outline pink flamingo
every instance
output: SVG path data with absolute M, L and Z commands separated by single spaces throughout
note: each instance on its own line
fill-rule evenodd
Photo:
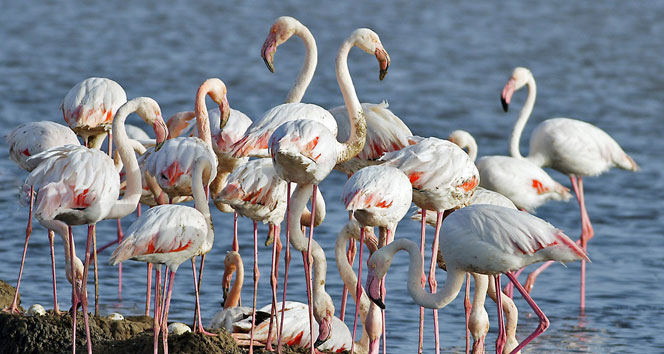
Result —
M 440 236 L 440 250 L 447 266 L 447 278 L 440 292 L 434 294 L 426 293 L 420 285 L 423 263 L 417 245 L 410 240 L 400 239 L 375 252 L 368 261 L 369 274 L 367 281 L 367 290 L 371 299 L 381 307 L 385 306 L 382 300 L 381 278 L 385 275 L 391 264 L 394 255 L 400 250 L 406 250 L 410 257 L 408 276 L 408 289 L 415 302 L 428 308 L 442 308 L 451 302 L 457 296 L 467 272 L 478 272 L 495 276 L 496 289 L 500 289 L 500 274 L 505 273 L 523 295 L 540 319 L 540 323 L 536 330 L 515 348 L 511 353 L 515 353 L 548 328 L 549 321 L 511 272 L 533 263 L 551 260 L 565 262 L 583 259 L 589 260 L 584 251 L 573 242 L 561 231 L 544 221 L 527 213 L 492 205 L 472 205 L 455 211 L 448 216 Z M 505 341 L 500 296 L 498 307 L 499 336 L 496 343 L 497 353 L 502 353 Z
M 515 158 L 525 160 L 542 167 L 550 167 L 569 176 L 579 204 L 582 224 L 582 232 L 579 245 L 586 251 L 587 241 L 593 237 L 594 233 L 589 217 L 586 210 L 583 189 L 583 176 L 596 176 L 614 167 L 632 171 L 638 171 L 639 167 L 629 155 L 625 153 L 616 141 L 604 131 L 591 124 L 582 121 L 566 118 L 556 118 L 545 120 L 536 127 L 531 134 L 529 155 L 524 158 L 519 151 L 519 143 L 522 132 L 534 106 L 536 94 L 536 84 L 533 75 L 526 67 L 516 67 L 503 90 L 501 96 L 501 103 L 506 112 L 513 93 L 524 86 L 528 86 L 528 96 L 515 124 L 510 143 L 510 153 Z M 585 279 L 586 263 L 582 259 L 581 270 L 581 277 L 580 306 L 582 312 L 585 307 Z M 535 277 L 544 269 L 539 269 L 531 275 L 526 285 L 530 290 L 534 283 Z M 548 267 L 551 263 L 541 266 Z
M 254 310 L 249 307 L 237 307 L 243 282 L 244 268 L 241 256 L 235 250 L 226 254 L 224 277 L 224 290 L 229 288 L 233 273 L 237 271 L 235 281 L 229 291 L 225 291 L 224 308 L 216 313 L 210 324 L 210 328 L 226 328 L 239 343 L 253 345 L 247 339 L 251 340 L 252 335 L 246 332 L 253 330 L 253 341 L 269 346 L 270 342 L 274 343 L 275 339 L 270 334 L 277 330 L 277 324 L 267 320 L 274 308 L 284 312 L 284 324 L 283 339 L 288 345 L 300 347 L 309 347 L 311 339 L 307 322 L 308 316 L 308 309 L 306 304 L 298 302 L 289 301 L 282 305 L 281 301 L 256 310 L 261 316 L 253 327 L 250 319 Z M 350 332 L 342 321 L 334 317 L 331 324 L 333 336 L 319 347 L 322 350 L 337 352 L 346 351 L 350 346 Z
M 412 185 L 413 202 L 423 210 L 435 210 L 437 214 L 437 225 L 432 247 L 431 265 L 429 271 L 429 285 L 432 292 L 436 291 L 435 269 L 438 245 L 438 235 L 444 211 L 467 206 L 479 182 L 479 174 L 474 164 L 463 150 L 453 143 L 449 141 L 436 138 L 421 139 L 417 144 L 408 146 L 398 151 L 385 154 L 380 158 L 386 165 L 396 167 L 403 171 L 408 177 Z M 439 353 L 438 317 L 435 308 L 433 313 L 436 352 Z M 421 223 L 421 246 L 422 260 L 424 257 L 425 231 L 425 222 Z M 420 340 L 423 335 L 423 308 L 420 308 Z M 422 352 L 421 340 L 417 352 Z M 425 281 L 424 274 L 422 274 L 422 288 Z
M 53 148 L 34 157 L 44 160 L 31 173 L 26 180 L 23 189 L 24 193 L 32 188 L 38 191 L 36 202 L 36 214 L 39 220 L 60 220 L 70 225 L 89 224 L 83 280 L 80 295 L 84 313 L 88 352 L 91 352 L 87 311 L 87 272 L 90 261 L 90 244 L 94 235 L 94 223 L 104 219 L 116 219 L 127 215 L 135 210 L 141 193 L 141 178 L 136 157 L 128 145 L 128 139 L 124 129 L 124 121 L 130 113 L 137 112 L 146 122 L 154 127 L 158 142 L 163 141 L 167 134 L 165 123 L 162 118 L 158 104 L 150 98 L 142 97 L 125 103 L 118 111 L 113 123 L 114 139 L 127 173 L 127 187 L 123 198 L 118 200 L 120 185 L 119 176 L 112 159 L 98 150 L 75 145 L 69 145 Z M 69 236 L 70 252 L 73 251 L 73 237 L 70 231 Z M 73 295 L 74 309 L 77 307 L 78 297 L 75 290 Z M 73 316 L 74 329 L 76 316 Z
M 197 310 L 200 311 L 198 287 L 194 257 L 201 254 L 206 243 L 212 244 L 214 235 L 205 189 L 210 178 L 204 178 L 214 167 L 205 156 L 199 156 L 194 162 L 194 166 L 192 174 L 192 192 L 194 196 L 195 208 L 178 205 L 161 205 L 149 209 L 131 225 L 128 231 L 128 235 L 113 253 L 110 259 L 111 265 L 130 259 L 147 262 L 158 265 L 156 272 L 154 322 L 154 353 L 158 354 L 158 335 L 162 332 L 164 352 L 168 354 L 167 331 L 167 322 L 175 273 L 180 265 L 185 261 L 191 259 L 196 297 Z M 168 289 L 166 292 L 165 305 L 160 315 L 159 292 L 161 280 L 161 264 L 166 264 L 168 271 Z M 199 311 L 197 315 L 199 328 L 203 328 Z M 202 185 L 207 181 L 206 186 Z
M 408 177 L 401 171 L 394 167 L 380 165 L 376 166 L 368 166 L 357 171 L 345 184 L 342 194 L 342 198 L 348 211 L 352 211 L 354 216 L 361 224 L 360 245 L 364 245 L 364 227 L 372 227 L 379 226 L 380 236 L 378 247 L 382 247 L 391 242 L 394 237 L 397 224 L 406 214 L 412 201 L 412 188 Z M 355 298 L 356 305 L 353 335 L 353 343 L 355 340 L 355 333 L 360 303 L 358 295 L 362 294 L 361 282 L 357 282 L 357 288 Z M 372 339 L 369 343 L 368 353 L 378 353 L 378 338 Z M 362 260 L 362 248 L 360 248 L 358 278 L 361 278 Z M 382 331 L 385 335 L 385 315 L 383 311 L 381 321 L 383 325 Z M 383 347 L 386 352 L 385 336 L 383 336 Z
M 10 131 L 6 138 L 6 142 L 9 147 L 10 158 L 22 168 L 30 173 L 41 161 L 40 159 L 31 159 L 31 157 L 42 152 L 54 147 L 70 144 L 80 144 L 76 136 L 71 129 L 58 123 L 47 121 L 41 121 L 22 124 Z M 17 284 L 14 299 L 12 303 L 7 309 L 10 313 L 18 313 L 17 301 L 28 242 L 31 233 L 32 205 L 32 195 L 35 190 L 31 190 L 29 195 L 30 203 L 29 218 L 28 225 L 26 229 L 26 235 Z M 55 262 L 53 248 L 54 231 L 49 229 L 48 234 L 51 251 L 52 273 L 53 283 L 54 313 L 59 313 L 59 309 L 57 301 L 55 266 Z M 60 234 L 66 242 L 67 237 L 66 226 L 64 234 Z M 67 251 L 65 256 L 68 257 Z

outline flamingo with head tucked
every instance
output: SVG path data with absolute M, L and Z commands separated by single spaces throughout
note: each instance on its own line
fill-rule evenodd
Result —
M 544 221 L 527 213 L 492 205 L 472 205 L 455 211 L 448 216 L 440 236 L 440 251 L 447 267 L 447 278 L 444 285 L 439 292 L 432 294 L 425 292 L 420 285 L 423 263 L 417 245 L 410 240 L 400 239 L 374 253 L 368 261 L 369 275 L 367 281 L 367 290 L 370 298 L 381 307 L 385 306 L 381 299 L 382 291 L 380 280 L 386 273 L 390 266 L 394 256 L 400 250 L 406 250 L 410 257 L 408 276 L 408 289 L 415 302 L 428 308 L 442 308 L 451 302 L 457 296 L 467 272 L 476 272 L 495 276 L 496 289 L 500 289 L 500 274 L 505 273 L 523 295 L 540 319 L 540 323 L 536 330 L 515 348 L 511 353 L 515 353 L 548 328 L 549 322 L 544 314 L 510 272 L 534 263 L 551 260 L 566 262 L 588 258 L 583 250 L 572 241 L 561 231 Z M 501 297 L 497 297 L 498 307 L 499 336 L 496 344 L 497 353 L 501 353 L 505 342 L 502 315 Z
M 512 157 L 529 162 L 542 167 L 550 167 L 569 176 L 579 204 L 582 224 L 582 232 L 579 245 L 586 251 L 587 241 L 593 237 L 594 233 L 586 208 L 585 203 L 582 177 L 587 176 L 596 176 L 614 167 L 632 171 L 638 171 L 639 167 L 636 163 L 620 146 L 610 135 L 594 125 L 578 120 L 566 118 L 556 118 L 545 120 L 536 127 L 531 134 L 529 155 L 525 158 L 520 154 L 519 147 L 520 137 L 534 106 L 536 94 L 536 84 L 533 75 L 526 67 L 516 67 L 503 90 L 501 96 L 501 103 L 506 112 L 514 92 L 525 86 L 528 86 L 528 96 L 513 129 L 510 145 L 510 150 Z M 582 259 L 581 272 L 581 286 L 580 305 L 582 312 L 585 307 L 585 277 L 586 263 Z M 529 276 L 528 287 L 531 288 L 535 278 Z M 535 276 L 543 269 L 539 269 L 534 275 Z

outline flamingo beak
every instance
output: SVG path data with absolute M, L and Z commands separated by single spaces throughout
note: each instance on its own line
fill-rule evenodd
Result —
M 330 337 L 331 331 L 331 327 L 330 316 L 326 316 L 326 317 L 322 319 L 321 323 L 319 325 L 319 335 L 317 339 L 314 344 L 315 349 L 327 341 Z
M 515 89 L 516 80 L 514 78 L 510 78 L 505 86 L 502 91 L 501 96 L 501 102 L 503 110 L 506 112 L 508 111 L 508 107 Z
M 227 97 L 225 94 L 219 103 L 219 108 L 221 113 L 220 122 L 220 130 L 224 131 L 223 130 L 230 116 L 230 108 Z
M 155 133 L 157 145 L 158 146 L 160 147 L 166 139 L 169 133 L 168 128 L 161 115 L 158 115 L 153 125 L 153 129 Z M 159 148 L 155 148 L 156 151 Z
M 266 65 L 271 72 L 274 73 L 274 69 L 273 58 L 277 48 L 277 36 L 276 32 L 271 31 L 268 35 L 265 41 L 261 50 L 261 55 Z
M 370 268 L 368 272 L 366 284 L 367 294 L 371 301 L 375 303 L 378 307 L 384 310 L 385 309 L 385 305 L 382 299 L 382 288 L 380 283 L 380 279 L 377 277 L 373 268 Z
M 375 55 L 379 63 L 380 69 L 379 80 L 383 80 L 386 75 L 387 74 L 390 63 L 390 58 L 387 52 L 382 48 L 376 48 L 375 53 Z

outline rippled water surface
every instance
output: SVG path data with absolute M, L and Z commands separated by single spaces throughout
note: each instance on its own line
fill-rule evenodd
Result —
M 454 129 L 468 129 L 478 140 L 481 155 L 507 154 L 509 133 L 526 93 L 517 92 L 509 114 L 502 113 L 498 96 L 514 66 L 529 66 L 538 82 L 538 99 L 522 145 L 525 152 L 530 131 L 541 120 L 557 116 L 580 118 L 609 132 L 642 167 L 640 172 L 611 171 L 599 177 L 585 179 L 586 201 L 597 236 L 590 242 L 586 315 L 580 316 L 578 308 L 579 264 L 556 265 L 542 275 L 532 295 L 551 319 L 551 329 L 527 347 L 525 352 L 638 353 L 663 351 L 664 286 L 661 271 L 664 267 L 663 167 L 664 43 L 664 3 L 660 1 L 509 1 L 491 2 L 459 1 L 382 1 L 309 3 L 257 1 L 227 2 L 205 0 L 194 3 L 179 1 L 166 6 L 159 2 L 10 2 L 0 14 L 0 130 L 2 136 L 21 122 L 44 120 L 62 121 L 59 106 L 68 89 L 89 76 L 109 77 L 122 84 L 129 97 L 152 96 L 159 102 L 166 117 L 177 111 L 192 109 L 196 87 L 208 77 L 220 77 L 227 83 L 231 105 L 254 118 L 283 100 L 305 56 L 301 41 L 295 39 L 280 47 L 275 59 L 276 74 L 270 74 L 258 53 L 272 21 L 280 15 L 292 15 L 308 25 L 319 45 L 319 67 L 303 101 L 332 107 L 343 103 L 334 75 L 334 56 L 341 41 L 356 27 L 370 27 L 378 33 L 393 62 L 385 81 L 379 83 L 376 62 L 356 49 L 348 58 L 359 98 L 366 103 L 387 99 L 393 111 L 418 135 L 445 137 Z M 0 150 L 0 208 L 2 215 L 0 278 L 15 283 L 28 212 L 17 203 L 17 187 L 27 175 L 10 161 L 6 147 Z M 405 289 L 406 258 L 400 253 L 388 276 L 388 345 L 390 352 L 414 352 L 417 342 L 418 310 Z M 117 296 L 117 270 L 107 265 L 108 250 L 100 255 L 102 312 L 141 313 L 144 305 L 145 265 L 135 262 L 125 262 L 122 301 Z M 231 248 L 232 216 L 212 210 L 217 238 L 206 263 L 202 293 L 203 318 L 207 323 L 219 307 L 224 253 Z M 338 198 L 346 176 L 335 172 L 321 186 L 328 203 L 328 217 L 315 235 L 328 254 L 328 289 L 339 308 L 341 285 L 333 260 L 334 238 L 347 217 Z M 37 226 L 29 248 L 21 291 L 24 305 L 38 302 L 51 306 L 49 259 L 45 230 Z M 462 301 L 458 299 L 440 312 L 442 352 L 464 351 Z M 192 321 L 193 299 L 191 271 L 184 265 L 176 277 L 170 320 Z M 537 214 L 574 236 L 580 234 L 580 220 L 576 202 L 546 204 Z M 303 273 L 299 256 L 293 259 L 289 286 L 290 299 L 305 301 Z M 261 279 L 258 305 L 269 302 L 269 250 L 260 246 Z M 522 340 L 537 324 L 536 317 L 517 295 L 520 316 L 518 336 Z M 252 262 L 251 221 L 241 220 L 241 251 L 249 272 Z M 68 308 L 70 288 L 64 277 L 62 247 L 57 241 L 60 304 Z M 418 223 L 405 219 L 398 228 L 397 237 L 419 238 Z M 97 237 L 102 244 L 115 237 L 115 221 L 100 222 Z M 433 352 L 431 313 L 427 310 L 425 352 Z M 84 249 L 84 227 L 75 227 L 78 248 Z M 251 300 L 251 285 L 242 292 L 245 304 Z M 487 350 L 492 350 L 496 331 L 492 327 Z M 569 186 L 566 176 L 552 172 L 553 177 Z M 495 308 L 488 301 L 487 308 L 494 322 Z M 439 272 L 439 285 L 444 281 L 444 272 Z M 122 222 L 128 227 L 134 216 Z

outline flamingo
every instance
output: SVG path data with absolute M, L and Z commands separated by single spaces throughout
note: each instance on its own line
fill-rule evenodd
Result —
M 351 133 L 347 143 L 338 143 L 335 138 L 336 132 L 318 121 L 309 119 L 291 120 L 277 128 L 270 138 L 269 149 L 277 173 L 287 181 L 299 183 L 291 198 L 291 206 L 289 213 L 290 220 L 299 220 L 303 208 L 313 191 L 313 204 L 315 204 L 316 187 L 331 171 L 335 164 L 346 161 L 356 155 L 363 147 L 366 134 L 366 124 L 360 103 L 355 92 L 347 65 L 347 56 L 352 46 L 358 46 L 366 52 L 375 55 L 379 62 L 381 80 L 386 73 L 389 63 L 389 57 L 383 47 L 377 34 L 369 29 L 362 28 L 356 30 L 344 41 L 339 50 L 336 61 L 337 79 L 349 112 L 351 121 Z M 320 330 L 317 342 L 321 343 L 330 336 L 330 321 L 334 313 L 334 306 L 321 281 L 317 280 L 314 294 L 309 290 L 309 296 L 313 295 L 313 305 L 309 309 L 315 313 Z M 314 256 L 315 273 L 325 276 L 326 264 L 324 254 L 318 243 L 312 240 L 314 230 L 310 229 L 308 244 L 298 226 L 300 221 L 288 225 L 293 246 L 300 251 L 307 250 L 307 258 Z M 308 289 L 310 289 L 310 280 L 307 276 Z M 309 327 L 313 331 L 313 320 Z
M 195 208 L 178 205 L 161 205 L 149 209 L 129 227 L 127 236 L 112 254 L 109 262 L 113 265 L 128 259 L 143 261 L 158 265 L 156 272 L 154 322 L 154 353 L 158 354 L 158 335 L 162 332 L 164 352 L 168 353 L 167 335 L 168 337 L 167 322 L 175 272 L 184 261 L 191 259 L 197 308 L 200 312 L 198 286 L 194 257 L 201 254 L 206 243 L 212 244 L 214 236 L 209 207 L 204 189 L 210 181 L 204 176 L 209 174 L 214 167 L 205 156 L 199 156 L 194 162 L 194 166 L 192 174 L 192 190 L 194 197 Z M 160 316 L 159 293 L 161 278 L 161 264 L 166 264 L 168 271 L 168 288 L 163 312 Z M 199 311 L 198 316 L 199 328 L 203 328 Z
M 369 259 L 368 265 L 367 292 L 372 301 L 381 307 L 385 306 L 381 299 L 382 291 L 380 281 L 390 267 L 394 255 L 400 250 L 406 250 L 411 258 L 408 273 L 408 289 L 415 302 L 428 308 L 442 308 L 451 302 L 457 296 L 467 272 L 476 272 L 495 276 L 496 289 L 500 289 L 500 274 L 505 273 L 521 293 L 540 319 L 539 327 L 513 350 L 514 354 L 548 328 L 549 321 L 511 272 L 537 262 L 552 260 L 563 262 L 585 259 L 589 260 L 585 252 L 560 230 L 548 223 L 530 214 L 498 206 L 488 205 L 473 205 L 456 210 L 448 216 L 440 236 L 440 250 L 447 266 L 447 278 L 440 292 L 434 294 L 426 293 L 420 286 L 423 263 L 417 245 L 408 239 L 399 239 L 377 251 Z M 499 337 L 496 343 L 497 353 L 502 353 L 504 342 L 504 330 L 502 319 L 501 303 L 498 307 Z
M 10 158 L 23 169 L 29 172 L 33 170 L 41 160 L 37 159 L 30 159 L 30 157 L 54 147 L 70 144 L 80 144 L 76 136 L 71 129 L 58 123 L 47 121 L 40 121 L 21 124 L 8 133 L 6 138 L 6 142 L 9 147 Z M 32 196 L 34 189 L 30 193 L 30 205 L 28 225 L 26 229 L 26 237 L 13 303 L 6 309 L 11 313 L 18 313 L 18 296 L 20 284 L 27 248 L 29 238 L 31 233 L 32 207 Z M 54 307 L 54 313 L 59 313 L 57 299 L 55 269 L 55 262 L 53 248 L 53 242 L 54 234 L 52 229 L 49 229 L 48 234 L 51 251 Z M 66 230 L 63 238 L 66 242 L 67 235 Z M 68 252 L 66 252 L 66 257 L 68 257 Z
M 379 166 L 368 166 L 359 170 L 345 183 L 342 196 L 347 211 L 351 211 L 362 227 L 360 235 L 360 245 L 364 244 L 364 227 L 371 227 L 378 226 L 380 231 L 379 248 L 392 241 L 398 222 L 405 216 L 412 201 L 412 188 L 408 177 L 400 170 L 394 167 L 377 165 Z M 362 294 L 362 289 L 358 282 L 355 299 L 356 307 L 353 333 L 355 332 L 360 303 L 358 296 Z M 378 353 L 378 339 L 369 341 L 368 353 Z M 361 247 L 359 259 L 358 278 L 361 278 L 362 260 L 362 249 Z M 386 315 L 382 312 L 383 334 L 385 335 L 384 324 Z M 385 336 L 384 337 L 383 347 L 386 351 Z M 353 342 L 355 338 L 353 334 Z
M 224 308 L 216 313 L 210 324 L 210 328 L 226 328 L 238 342 L 242 343 L 252 335 L 246 333 L 252 329 L 254 341 L 268 345 L 275 340 L 269 335 L 277 328 L 269 328 L 277 325 L 267 319 L 273 309 L 283 309 L 284 315 L 284 324 L 283 339 L 288 345 L 302 347 L 309 347 L 311 339 L 307 323 L 308 313 L 307 305 L 299 302 L 289 301 L 284 304 L 280 302 L 268 305 L 257 310 L 253 310 L 249 307 L 237 307 L 244 278 L 244 267 L 240 254 L 234 251 L 227 253 L 224 263 L 225 269 L 223 278 L 224 286 Z M 335 316 L 331 324 L 334 335 L 319 347 L 322 350 L 337 352 L 346 351 L 350 346 L 350 333 L 344 323 Z M 254 327 L 250 318 L 254 311 L 262 315 Z M 237 272 L 235 280 L 228 291 L 234 271 Z
M 540 167 L 550 167 L 569 176 L 580 207 L 582 226 L 580 244 L 584 251 L 587 249 L 587 241 L 593 237 L 594 233 L 585 205 L 582 180 L 584 176 L 597 176 L 614 167 L 637 172 L 640 168 L 635 162 L 609 134 L 591 124 L 578 120 L 566 118 L 554 118 L 543 121 L 533 131 L 530 138 L 530 151 L 527 157 L 522 156 L 519 149 L 520 136 L 534 106 L 536 94 L 536 84 L 533 75 L 526 67 L 516 67 L 503 90 L 501 96 L 501 102 L 504 110 L 507 111 L 513 93 L 524 86 L 528 86 L 528 96 L 513 129 L 510 145 L 510 154 L 515 158 L 528 161 Z M 585 280 L 586 262 L 582 260 L 581 268 L 580 303 L 581 312 L 585 307 Z M 543 269 L 538 269 L 527 282 L 528 289 L 532 289 L 535 278 Z M 548 267 L 551 263 L 541 266 Z
M 105 78 L 91 77 L 78 83 L 67 92 L 61 107 L 64 120 L 74 132 L 82 137 L 87 147 L 99 149 L 111 127 L 113 118 L 120 106 L 127 102 L 126 94 L 118 83 L 110 79 Z
M 124 127 L 124 122 L 129 113 L 136 112 L 149 124 L 153 126 L 159 143 L 163 141 L 167 134 L 165 123 L 162 118 L 158 104 L 152 98 L 140 97 L 126 103 L 118 109 L 113 123 L 114 139 L 127 173 L 127 186 L 124 196 L 118 200 L 120 185 L 119 176 L 111 158 L 98 150 L 75 145 L 67 145 L 53 148 L 33 157 L 43 160 L 31 173 L 26 180 L 22 189 L 23 194 L 30 190 L 37 190 L 36 215 L 39 220 L 60 220 L 70 225 L 89 224 L 83 280 L 80 295 L 84 313 L 88 352 L 91 352 L 87 311 L 87 293 L 86 288 L 87 276 L 90 260 L 90 244 L 94 234 L 93 224 L 104 219 L 116 219 L 127 215 L 135 210 L 141 194 L 141 179 L 136 157 L 129 147 L 128 140 Z M 77 308 L 78 296 L 74 290 L 73 300 L 74 304 L 73 309 Z M 70 251 L 74 248 L 73 237 L 70 231 L 69 237 Z M 75 320 L 76 316 L 72 316 L 75 328 Z
M 386 165 L 396 167 L 403 171 L 408 177 L 412 185 L 413 201 L 421 210 L 435 210 L 437 214 L 437 225 L 432 247 L 431 265 L 429 271 L 429 285 L 432 292 L 436 291 L 437 286 L 435 276 L 435 260 L 437 256 L 438 243 L 438 235 L 442 221 L 443 213 L 447 210 L 457 209 L 468 204 L 479 182 L 479 174 L 475 165 L 464 151 L 452 142 L 436 138 L 430 137 L 397 151 L 385 154 L 380 158 Z M 438 317 L 437 310 L 433 310 L 434 323 L 434 332 L 436 353 L 439 353 Z M 422 351 L 423 323 L 423 308 L 420 308 L 420 337 L 418 352 Z M 424 257 L 425 231 L 425 222 L 421 223 L 421 245 L 422 261 Z M 425 278 L 423 273 L 422 280 L 422 287 L 424 287 Z

